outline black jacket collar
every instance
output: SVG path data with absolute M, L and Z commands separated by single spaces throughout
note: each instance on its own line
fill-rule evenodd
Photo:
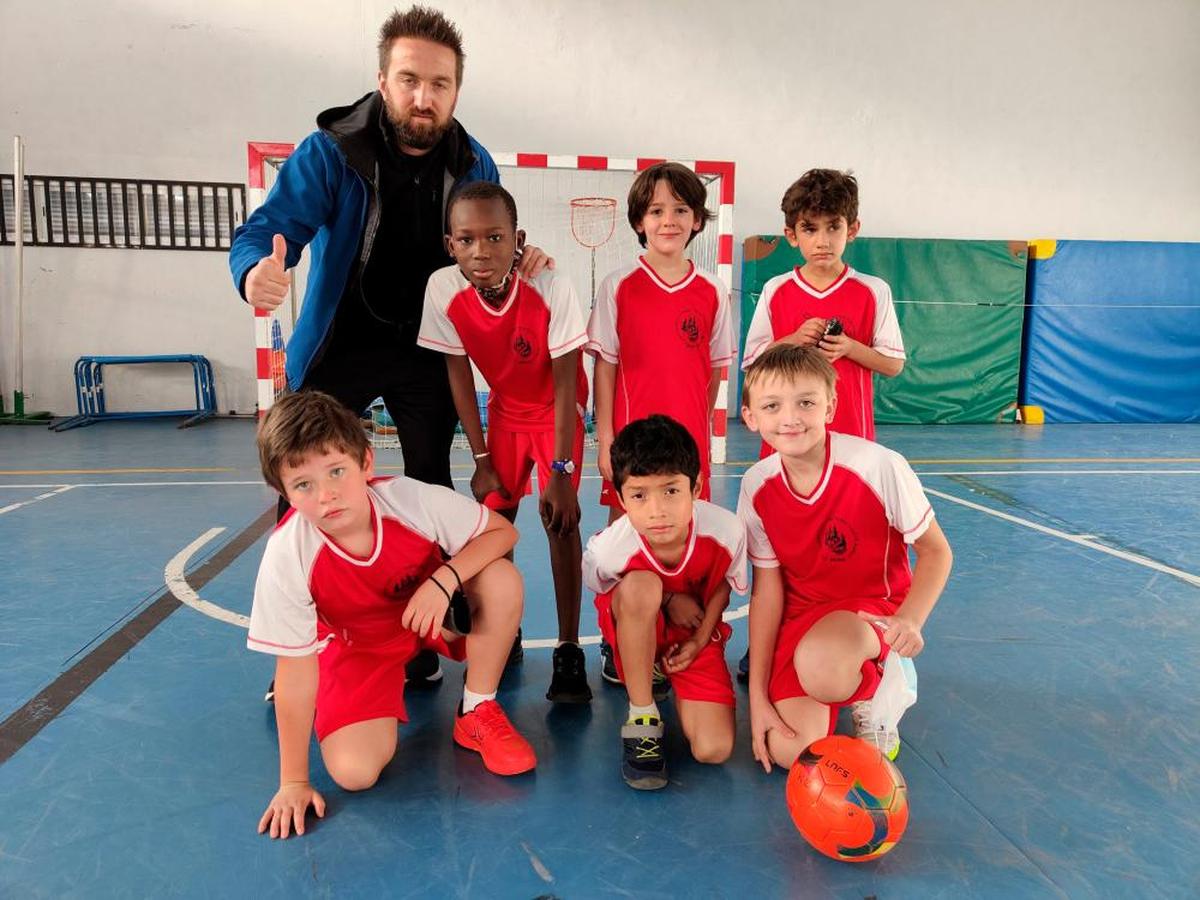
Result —
M 380 148 L 377 128 L 383 108 L 382 95 L 377 91 L 372 91 L 351 105 L 332 108 L 321 112 L 317 118 L 317 126 L 332 138 L 344 154 L 347 164 L 369 183 L 375 184 L 377 156 Z M 456 180 L 464 176 L 476 162 L 466 131 L 455 118 L 443 138 L 447 171 Z

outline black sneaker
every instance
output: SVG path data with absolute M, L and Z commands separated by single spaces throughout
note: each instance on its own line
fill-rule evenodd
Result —
M 593 696 L 587 681 L 585 656 L 581 647 L 573 643 L 565 643 L 555 648 L 553 655 L 553 671 L 552 680 L 546 696 L 550 702 L 580 704 L 589 702 Z
M 628 722 L 620 728 L 623 747 L 622 776 L 627 785 L 638 790 L 656 790 L 665 787 L 668 782 L 666 763 L 662 745 L 664 730 L 662 719 L 652 716 L 644 716 Z
M 438 654 L 431 650 L 422 650 L 405 665 L 407 684 L 415 687 L 432 686 L 442 681 L 443 675 Z
M 506 669 L 521 663 L 524 656 L 522 644 L 522 630 L 519 628 L 505 665 Z
M 602 661 L 601 674 L 603 679 L 610 684 L 618 685 L 622 685 L 623 683 L 616 670 L 612 646 L 602 639 L 600 647 Z
M 270 703 L 274 703 L 275 697 L 275 683 L 273 678 L 264 696 L 264 702 Z
M 749 659 L 749 650 L 747 650 L 743 657 L 739 661 L 737 669 L 737 678 L 739 682 L 748 683 L 750 670 Z

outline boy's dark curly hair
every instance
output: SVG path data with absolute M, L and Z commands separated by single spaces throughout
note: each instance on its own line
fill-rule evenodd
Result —
M 781 209 L 785 217 L 785 223 L 788 228 L 794 229 L 798 220 L 805 215 L 843 216 L 849 226 L 858 220 L 858 187 L 856 178 L 849 172 L 819 168 L 807 171 L 787 189 L 781 202 Z

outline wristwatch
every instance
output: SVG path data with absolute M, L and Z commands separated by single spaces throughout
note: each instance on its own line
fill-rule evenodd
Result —
M 576 466 L 573 460 L 569 458 L 553 460 L 550 465 L 551 469 L 555 472 L 566 475 L 572 475 L 576 470 Z

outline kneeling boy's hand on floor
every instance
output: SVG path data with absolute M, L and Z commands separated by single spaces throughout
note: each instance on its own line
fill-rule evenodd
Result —
M 310 804 L 318 817 L 323 817 L 325 813 L 325 800 L 308 782 L 290 782 L 282 785 L 272 800 L 260 821 L 258 828 L 260 834 L 268 832 L 271 838 L 287 838 L 292 830 L 298 835 L 304 834 L 306 810 Z

